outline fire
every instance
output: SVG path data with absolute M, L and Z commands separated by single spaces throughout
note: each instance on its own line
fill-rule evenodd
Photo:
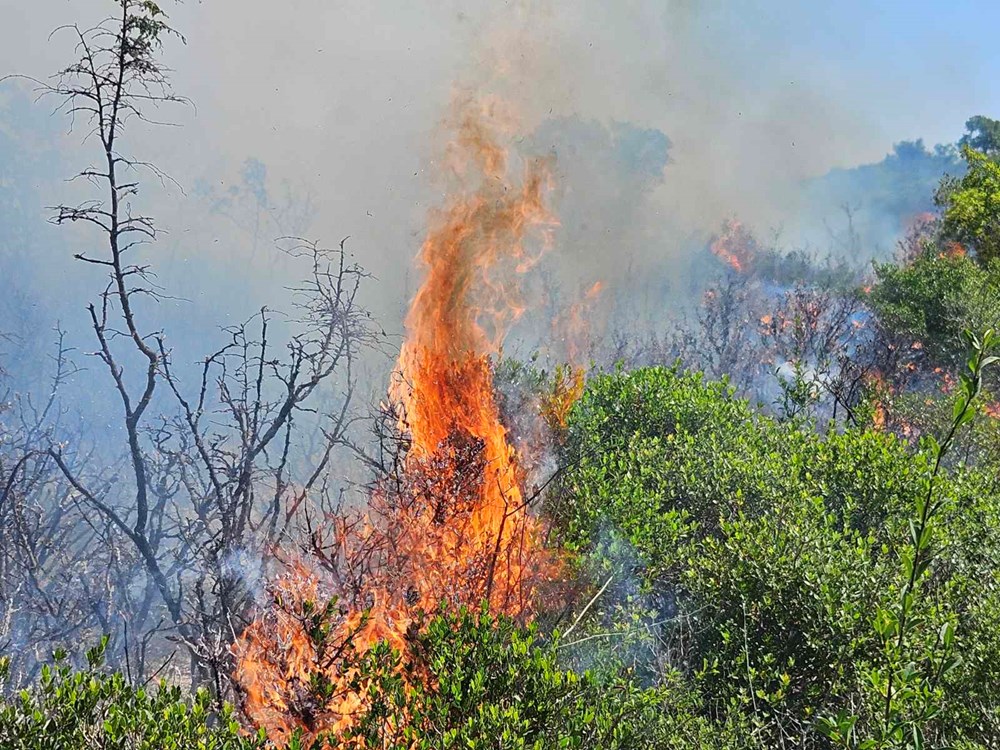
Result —
M 557 433 L 567 428 L 570 411 L 583 394 L 585 383 L 585 373 L 582 368 L 570 366 L 558 366 L 555 371 L 551 389 L 545 396 L 541 409 L 542 416 L 552 431 Z
M 967 256 L 967 252 L 964 246 L 960 243 L 956 241 L 949 241 L 944 244 L 943 249 L 939 252 L 938 257 L 943 259 L 947 258 L 953 260 L 963 258 Z
M 954 390 L 956 383 L 955 377 L 948 371 L 940 367 L 936 367 L 932 372 L 940 378 L 939 389 L 943 394 L 950 395 Z
M 596 281 L 580 295 L 579 299 L 568 307 L 564 313 L 558 315 L 552 320 L 551 329 L 553 341 L 558 341 L 562 346 L 561 353 L 572 366 L 582 368 L 588 355 L 591 354 L 595 333 L 599 334 L 601 329 L 606 321 L 603 317 L 597 314 L 597 304 L 605 287 L 604 281 Z
M 427 274 L 406 318 L 406 332 L 387 408 L 405 445 L 399 471 L 378 481 L 364 513 L 332 520 L 313 543 L 326 577 L 299 563 L 273 585 L 274 606 L 246 629 L 234 648 L 238 663 L 235 679 L 245 692 L 245 713 L 278 744 L 286 743 L 294 729 L 302 731 L 308 744 L 321 732 L 339 732 L 352 727 L 367 701 L 365 689 L 343 657 L 365 652 L 382 639 L 405 655 L 411 628 L 418 627 L 421 614 L 445 606 L 488 604 L 491 611 L 529 620 L 541 589 L 558 576 L 559 562 L 543 544 L 543 526 L 528 511 L 519 465 L 494 401 L 490 355 L 497 353 L 505 328 L 524 310 L 514 279 L 538 262 L 527 241 L 536 232 L 544 236 L 556 222 L 543 203 L 550 177 L 546 161 L 526 161 L 521 181 L 512 177 L 511 159 L 503 145 L 510 123 L 497 103 L 462 101 L 451 124 L 458 134 L 445 160 L 459 189 L 435 215 L 419 256 Z
M 755 257 L 759 252 L 759 245 L 751 232 L 739 220 L 731 219 L 725 222 L 721 233 L 710 244 L 709 248 L 712 253 L 738 273 L 745 273 L 751 270 Z
M 876 370 L 866 375 L 865 380 L 870 393 L 872 412 L 872 428 L 877 431 L 885 430 L 888 422 L 888 408 L 892 393 L 892 389 L 882 372 Z

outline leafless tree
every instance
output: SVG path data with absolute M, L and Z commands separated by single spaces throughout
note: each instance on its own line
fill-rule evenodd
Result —
M 35 529 L 49 547 L 72 549 L 102 565 L 117 580 L 108 596 L 116 606 L 98 621 L 103 630 L 123 630 L 125 667 L 139 679 L 151 674 L 150 644 L 170 637 L 190 654 L 192 679 L 225 694 L 229 671 L 229 646 L 243 626 L 256 586 L 246 567 L 259 567 L 330 466 L 331 454 L 351 426 L 355 360 L 363 348 L 377 345 L 380 335 L 358 297 L 368 273 L 351 261 L 343 243 L 333 251 L 304 240 L 286 240 L 283 250 L 304 268 L 306 281 L 290 291 L 295 309 L 284 317 L 265 308 L 245 323 L 225 330 L 219 348 L 201 360 L 200 373 L 193 390 L 184 385 L 190 365 L 179 363 L 163 332 L 143 325 L 142 304 L 167 298 L 140 253 L 158 238 L 154 220 L 137 209 L 141 174 L 170 180 L 158 167 L 122 152 L 125 127 L 136 121 L 154 123 L 151 113 L 159 107 L 184 101 L 173 93 L 159 58 L 162 39 L 174 33 L 158 5 L 150 0 L 117 0 L 119 13 L 90 29 L 70 27 L 80 58 L 48 82 L 37 82 L 43 94 L 58 98 L 61 110 L 87 126 L 87 140 L 99 144 L 100 162 L 76 174 L 96 191 L 96 198 L 54 208 L 54 222 L 87 226 L 102 241 L 74 256 L 81 262 L 107 271 L 107 284 L 87 310 L 100 361 L 121 407 L 124 472 L 103 471 L 78 443 L 50 431 L 43 451 L 34 450 L 4 471 L 12 493 L 38 492 L 26 481 L 37 465 L 57 469 L 61 482 L 46 474 L 47 486 L 60 497 L 49 505 L 80 510 L 73 524 L 53 516 L 45 528 Z M 313 456 L 298 455 L 299 430 L 305 425 L 322 435 Z M 310 405 L 322 388 L 338 392 L 334 413 L 318 414 Z

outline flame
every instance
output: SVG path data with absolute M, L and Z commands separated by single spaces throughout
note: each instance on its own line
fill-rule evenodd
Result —
M 870 394 L 872 410 L 872 428 L 876 431 L 885 431 L 888 422 L 889 404 L 893 390 L 880 370 L 874 370 L 866 375 L 864 379 Z
M 729 218 L 724 224 L 721 232 L 709 245 L 710 251 L 734 270 L 739 273 L 745 273 L 751 270 L 755 257 L 759 252 L 759 246 L 751 231 L 738 220 Z
M 554 317 L 551 325 L 552 339 L 562 344 L 562 354 L 573 367 L 582 368 L 584 361 L 593 348 L 595 322 L 598 329 L 602 329 L 606 320 L 596 314 L 597 304 L 605 287 L 604 281 L 596 281 L 563 313 Z
M 967 250 L 962 244 L 956 241 L 951 241 L 944 243 L 943 249 L 942 249 L 937 256 L 942 259 L 951 259 L 953 260 L 963 258 L 967 256 Z
M 541 408 L 541 413 L 552 432 L 558 433 L 567 429 L 570 411 L 583 394 L 585 384 L 585 372 L 583 368 L 570 366 L 558 366 L 555 371 L 551 388 L 545 395 Z
M 272 587 L 274 605 L 246 629 L 234 647 L 238 664 L 235 677 L 245 694 L 244 711 L 278 745 L 286 743 L 294 730 L 301 730 L 308 745 L 322 732 L 340 732 L 351 727 L 367 704 L 367 691 L 342 657 L 365 652 L 382 640 L 406 655 L 411 628 L 418 627 L 421 614 L 445 606 L 488 604 L 491 611 L 529 620 L 540 590 L 558 577 L 559 562 L 543 544 L 543 525 L 529 513 L 521 485 L 523 476 L 494 401 L 491 356 L 498 352 L 505 330 L 524 310 L 514 279 L 535 265 L 540 254 L 529 252 L 526 240 L 536 230 L 544 237 L 555 221 L 543 203 L 550 178 L 546 161 L 525 161 L 522 180 L 514 180 L 504 143 L 510 123 L 498 102 L 459 101 L 452 124 L 457 134 L 445 160 L 459 189 L 436 214 L 418 257 L 427 273 L 405 320 L 407 334 L 390 390 L 391 406 L 385 406 L 406 445 L 400 472 L 379 481 L 363 514 L 335 519 L 312 542 L 329 580 L 298 561 Z

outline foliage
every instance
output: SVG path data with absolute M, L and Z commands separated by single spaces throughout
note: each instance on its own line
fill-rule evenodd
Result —
M 954 476 L 940 467 L 930 446 L 912 455 L 906 443 L 889 434 L 857 430 L 817 432 L 807 421 L 781 422 L 762 416 L 725 386 L 673 369 L 652 368 L 594 378 L 570 418 L 566 462 L 573 463 L 550 510 L 564 541 L 584 554 L 607 555 L 607 533 L 627 542 L 637 558 L 628 565 L 649 602 L 673 601 L 673 608 L 662 611 L 654 638 L 666 652 L 656 664 L 661 675 L 678 669 L 707 715 L 724 725 L 745 721 L 763 745 L 823 746 L 816 719 L 850 709 L 860 731 L 873 731 L 883 714 L 871 681 L 885 662 L 885 643 L 872 621 L 874 613 L 892 611 L 905 593 L 898 582 L 898 562 L 917 490 L 933 482 L 940 506 L 934 570 L 923 583 L 923 596 L 912 601 L 906 645 L 928 644 L 918 665 L 942 658 L 938 634 L 950 633 L 952 652 L 976 654 L 975 663 L 961 661 L 935 685 L 956 685 L 956 700 L 936 701 L 934 712 L 920 715 L 921 731 L 942 743 L 962 740 L 987 745 L 994 739 L 1000 704 L 985 683 L 973 678 L 1000 661 L 1000 640 L 991 629 L 997 605 L 997 498 L 990 472 L 965 469 Z M 623 614 L 612 598 L 593 607 L 595 633 Z M 976 705 L 976 719 L 962 705 Z
M 187 699 L 180 688 L 162 683 L 157 687 L 135 685 L 119 672 L 109 672 L 102 668 L 106 640 L 86 654 L 86 667 L 78 670 L 71 667 L 66 652 L 56 652 L 52 665 L 45 665 L 35 687 L 17 692 L 0 702 L 0 746 L 14 750 L 90 750 L 98 748 L 128 748 L 132 750 L 253 750 L 264 747 L 262 739 L 244 734 L 231 707 L 226 706 L 216 714 L 210 693 L 202 687 Z
M 981 115 L 977 115 L 968 119 L 965 125 L 967 133 L 959 140 L 959 145 L 968 147 L 994 158 L 1000 155 L 1000 121 Z
M 416 634 L 405 659 L 384 644 L 368 652 L 358 664 L 357 684 L 367 686 L 372 702 L 355 729 L 340 737 L 327 739 L 331 748 L 344 746 L 398 750 L 414 748 L 495 748 L 505 750 L 564 748 L 612 749 L 703 747 L 720 746 L 717 736 L 665 690 L 641 690 L 626 672 L 600 677 L 588 672 L 580 674 L 560 668 L 554 643 L 542 641 L 536 628 L 520 628 L 506 618 L 495 619 L 485 612 L 465 612 L 438 615 Z
M 967 166 L 967 173 L 959 179 L 944 179 L 936 200 L 943 210 L 943 232 L 945 237 L 958 242 L 974 250 L 979 261 L 984 264 L 1000 256 L 1000 162 L 965 145 L 962 154 Z
M 986 330 L 981 339 L 971 334 L 966 335 L 971 353 L 954 406 L 948 431 L 940 443 L 930 436 L 926 440 L 934 466 L 916 491 L 913 513 L 909 519 L 910 545 L 901 551 L 903 581 L 896 605 L 877 607 L 873 619 L 885 661 L 869 672 L 868 678 L 882 705 L 881 721 L 872 724 L 869 737 L 860 740 L 854 732 L 858 717 L 842 709 L 836 718 L 823 717 L 820 721 L 821 730 L 843 747 L 867 749 L 890 747 L 921 748 L 925 746 L 925 729 L 942 710 L 946 697 L 942 686 L 944 678 L 961 664 L 955 648 L 956 618 L 950 617 L 946 611 L 939 631 L 933 641 L 912 638 L 911 633 L 922 625 L 918 607 L 931 566 L 940 551 L 938 517 L 947 499 L 936 494 L 937 483 L 945 456 L 952 447 L 959 429 L 972 421 L 975 415 L 974 403 L 981 390 L 984 369 L 999 360 L 991 352 L 997 344 L 992 330 Z
M 925 352 L 936 363 L 950 364 L 956 361 L 964 350 L 961 332 L 968 328 L 981 329 L 1000 323 L 1000 261 L 981 265 L 963 254 L 951 254 L 929 247 L 909 264 L 875 264 L 877 281 L 869 297 L 869 303 L 883 325 L 890 330 L 919 342 Z

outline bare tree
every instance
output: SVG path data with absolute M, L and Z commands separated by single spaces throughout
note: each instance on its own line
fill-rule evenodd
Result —
M 74 255 L 80 262 L 106 270 L 108 281 L 87 314 L 97 345 L 95 356 L 107 373 L 121 408 L 124 472 L 102 472 L 78 444 L 48 432 L 46 447 L 5 472 L 12 489 L 31 493 L 24 481 L 35 462 L 59 470 L 63 503 L 83 510 L 70 528 L 56 518 L 39 534 L 101 560 L 116 581 L 105 598 L 116 604 L 97 620 L 104 631 L 122 630 L 125 667 L 139 679 L 153 671 L 148 650 L 153 642 L 162 656 L 164 635 L 182 645 L 190 657 L 192 680 L 210 684 L 221 696 L 228 688 L 230 645 L 244 625 L 255 587 L 244 569 L 248 560 L 258 567 L 330 467 L 331 454 L 352 423 L 350 404 L 354 389 L 354 363 L 362 348 L 377 345 L 379 334 L 358 296 L 368 274 L 350 260 L 344 244 L 332 251 L 299 239 L 285 242 L 285 253 L 304 267 L 306 282 L 291 290 L 295 312 L 279 320 L 283 335 L 275 334 L 276 314 L 265 308 L 244 324 L 224 330 L 221 346 L 201 360 L 200 375 L 192 391 L 183 382 L 190 365 L 178 365 L 164 333 L 144 325 L 141 302 L 166 299 L 139 251 L 158 238 L 154 220 L 135 207 L 143 172 L 161 181 L 170 180 L 158 167 L 123 153 L 122 140 L 127 125 L 136 121 L 155 122 L 149 114 L 162 105 L 184 101 L 173 93 L 158 58 L 163 38 L 174 33 L 158 5 L 150 0 L 117 0 L 119 13 L 92 28 L 67 27 L 75 35 L 79 59 L 47 83 L 37 82 L 43 93 L 59 98 L 60 109 L 87 126 L 87 140 L 99 144 L 100 161 L 75 175 L 97 190 L 94 199 L 55 207 L 54 222 L 81 225 L 95 230 L 102 243 Z M 327 382 L 339 392 L 333 413 L 320 415 L 308 404 Z M 314 456 L 296 455 L 302 425 L 322 434 Z M 57 536 L 66 526 L 85 536 L 70 542 Z

